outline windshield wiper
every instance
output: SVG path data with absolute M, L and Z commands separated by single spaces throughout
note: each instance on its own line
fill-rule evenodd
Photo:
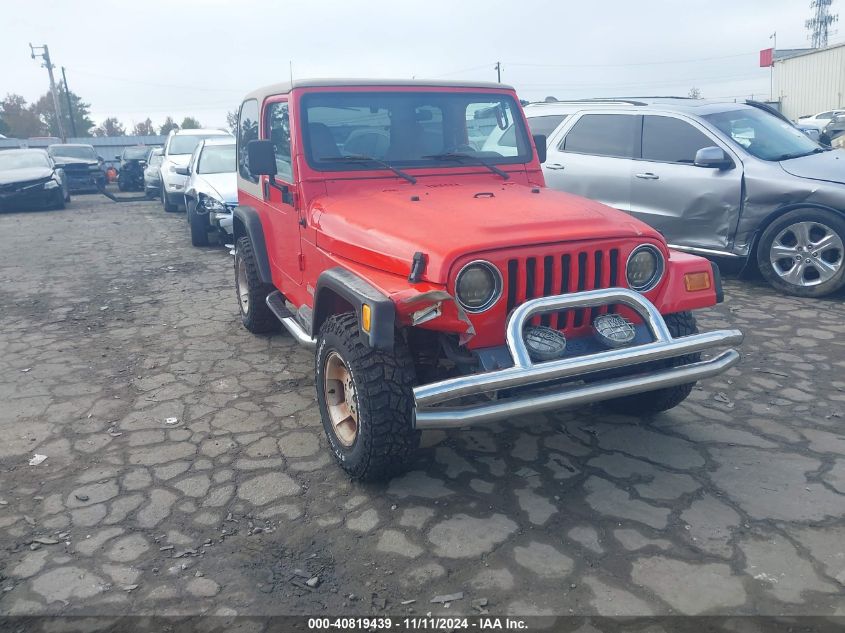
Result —
M 484 167 L 500 176 L 505 180 L 509 180 L 510 176 L 508 173 L 494 165 L 487 162 L 481 158 L 470 154 L 459 152 L 447 152 L 443 153 L 423 156 L 422 158 L 441 160 L 452 160 L 463 161 L 467 159 L 474 161 L 475 163 Z
M 384 167 L 412 184 L 416 184 L 417 180 L 416 178 L 395 167 L 388 162 L 369 156 L 361 154 L 354 154 L 352 155 L 345 155 L 338 157 L 324 157 L 317 159 L 321 162 L 370 162 L 375 163 Z
M 819 147 L 814 149 L 809 152 L 805 152 L 792 154 L 784 154 L 774 159 L 779 162 L 780 161 L 789 160 L 803 157 L 811 155 L 826 152 L 831 150 Z

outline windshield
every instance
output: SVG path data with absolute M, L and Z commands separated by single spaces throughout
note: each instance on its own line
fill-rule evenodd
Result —
M 126 148 L 123 152 L 122 156 L 124 160 L 145 160 L 148 152 L 149 152 L 149 147 L 140 146 L 138 147 L 134 147 Z
M 55 157 L 74 158 L 88 160 L 98 160 L 94 150 L 92 146 L 76 146 L 60 145 L 50 147 L 49 152 Z
M 755 157 L 769 161 L 775 161 L 807 155 L 821 149 L 819 145 L 798 129 L 777 117 L 756 108 L 743 108 L 735 110 L 706 115 L 702 117 L 713 125 Z
M 39 167 L 50 167 L 50 163 L 46 154 L 41 151 L 23 152 L 19 153 L 15 152 L 4 152 L 0 151 L 0 170 L 8 170 Z
M 209 138 L 219 138 L 225 135 L 175 135 L 171 138 L 168 150 L 168 155 L 179 155 L 192 154 L 196 147 L 199 141 Z
M 306 155 L 311 166 L 320 170 L 379 169 L 372 162 L 343 160 L 343 156 L 368 157 L 402 167 L 455 166 L 457 161 L 444 155 L 458 153 L 467 155 L 466 165 L 472 164 L 472 158 L 482 159 L 489 164 L 527 163 L 532 157 L 532 150 L 519 107 L 511 95 L 429 91 L 424 92 L 357 92 L 313 93 L 303 97 L 303 118 Z
M 160 165 L 162 163 L 163 157 L 161 153 L 155 153 L 150 156 L 148 166 L 153 167 Z
M 206 146 L 203 148 L 198 161 L 197 173 L 201 174 L 234 173 L 236 167 L 235 150 L 235 144 L 230 145 L 216 145 Z

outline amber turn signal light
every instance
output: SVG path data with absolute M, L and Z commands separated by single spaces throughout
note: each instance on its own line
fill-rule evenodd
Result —
M 371 307 L 367 304 L 363 304 L 362 307 L 361 322 L 362 328 L 365 332 L 369 333 L 371 328 Z
M 709 272 L 699 272 L 695 273 L 687 273 L 684 275 L 685 291 L 691 292 L 710 289 L 711 287 L 711 278 Z

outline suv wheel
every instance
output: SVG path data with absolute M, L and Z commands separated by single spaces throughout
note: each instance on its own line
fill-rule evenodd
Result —
M 208 214 L 198 214 L 196 211 L 196 201 L 186 199 L 186 214 L 191 236 L 192 245 L 199 247 L 209 245 L 209 237 L 208 233 L 210 228 Z
M 161 191 L 161 200 L 163 208 L 167 212 L 174 212 L 178 211 L 178 205 L 172 203 L 166 191 L 164 186 L 162 184 Z
M 617 413 L 632 415 L 641 415 L 658 413 L 676 407 L 688 397 L 696 383 L 688 383 L 680 385 L 618 398 L 606 401 L 604 406 Z M 673 338 L 693 335 L 698 333 L 698 328 L 692 312 L 681 312 L 664 316 L 669 331 Z M 700 361 L 701 357 L 700 352 L 645 364 L 641 366 L 644 371 L 651 371 L 684 365 Z
M 280 325 L 278 320 L 265 303 L 266 298 L 273 289 L 271 285 L 262 283 L 260 279 L 253 249 L 251 242 L 247 236 L 237 239 L 234 260 L 235 286 L 242 323 L 247 330 L 254 333 L 263 333 L 277 331 Z
M 315 382 L 322 423 L 333 453 L 340 466 L 354 479 L 368 481 L 387 478 L 405 469 L 418 445 L 420 433 L 413 428 L 413 399 L 412 388 L 415 383 L 414 365 L 409 351 L 404 341 L 397 337 L 392 353 L 374 349 L 362 342 L 357 321 L 352 313 L 329 317 L 320 329 L 317 348 Z
M 787 294 L 804 297 L 821 297 L 834 292 L 845 285 L 845 219 L 833 212 L 821 209 L 799 209 L 785 214 L 770 224 L 763 233 L 757 248 L 758 267 L 766 281 L 776 289 Z

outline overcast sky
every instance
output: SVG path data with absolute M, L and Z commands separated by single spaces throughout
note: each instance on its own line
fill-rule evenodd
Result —
M 492 0 L 310 0 L 157 0 L 96 2 L 83 0 L 27 2 L 4 0 L 0 22 L 0 96 L 17 92 L 32 102 L 48 88 L 47 72 L 31 59 L 28 43 L 48 44 L 55 66 L 66 66 L 70 88 L 90 104 L 94 121 L 116 115 L 128 128 L 149 116 L 158 126 L 168 114 L 178 119 L 191 114 L 209 127 L 225 126 L 225 112 L 236 108 L 242 94 L 261 85 L 289 79 L 289 62 L 295 77 L 401 77 L 496 80 L 495 61 L 502 61 L 504 82 L 514 85 L 522 99 L 635 95 L 685 95 L 696 85 L 705 97 L 768 98 L 769 71 L 758 67 L 758 50 L 771 46 L 770 35 L 776 30 L 779 48 L 808 47 L 804 21 L 810 15 L 809 0 L 709 0 L 705 2 L 674 0 L 526 0 L 499 2 Z M 845 3 L 834 0 L 833 13 Z

